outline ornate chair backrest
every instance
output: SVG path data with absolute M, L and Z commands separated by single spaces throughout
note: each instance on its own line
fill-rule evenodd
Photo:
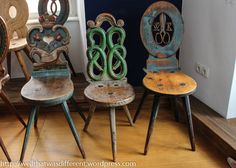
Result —
M 28 6 L 26 0 L 0 0 L 0 16 L 2 16 L 5 21 L 7 25 L 9 34 L 9 37 L 11 40 L 16 32 L 17 37 L 20 38 L 25 38 L 27 34 L 27 29 L 26 25 L 29 15 Z
M 127 65 L 125 59 L 127 53 L 124 44 L 125 39 L 126 35 L 125 31 L 123 28 L 125 22 L 121 19 L 117 21 L 111 14 L 106 13 L 102 13 L 97 17 L 95 21 L 89 20 L 87 24 L 89 28 L 87 31 L 88 48 L 87 52 L 88 62 L 87 69 L 89 77 L 94 81 L 111 80 L 120 80 L 124 79 L 127 73 Z
M 70 36 L 68 30 L 64 27 L 61 25 L 56 25 L 55 22 L 55 17 L 52 15 L 45 14 L 39 17 L 39 21 L 42 26 L 43 27 L 39 27 L 31 29 L 28 33 L 27 40 L 28 44 L 31 48 L 31 50 L 30 55 L 35 58 L 35 56 L 38 56 L 37 63 L 34 63 L 34 71 L 38 69 L 52 69 L 56 68 L 63 69 L 67 64 L 60 59 L 60 54 L 63 52 L 68 52 L 67 44 L 68 45 L 70 40 Z M 33 72 L 32 76 L 34 76 L 34 72 Z
M 9 47 L 9 41 L 7 27 L 5 22 L 1 16 L 0 17 L 0 91 L 3 83 L 4 85 L 4 83 L 9 77 L 5 69 L 2 65 L 3 62 L 7 55 Z
M 64 24 L 67 20 L 69 16 L 70 10 L 70 8 L 68 0 L 39 0 L 38 8 L 38 12 L 40 16 L 45 14 L 46 13 L 47 13 L 54 16 L 56 19 L 55 23 L 60 25 L 64 25 Z
M 159 1 L 152 4 L 145 12 L 142 18 L 140 26 L 140 32 L 143 44 L 149 53 L 149 58 L 147 61 L 147 71 L 156 72 L 162 70 L 175 71 L 179 68 L 177 59 L 176 58 L 176 54 L 181 44 L 183 37 L 183 33 L 184 29 L 183 22 L 181 15 L 177 8 L 172 4 L 168 2 L 164 1 Z

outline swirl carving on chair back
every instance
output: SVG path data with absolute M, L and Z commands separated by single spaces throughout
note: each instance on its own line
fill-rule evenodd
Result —
M 127 71 L 127 65 L 125 59 L 127 52 L 125 46 L 124 48 L 124 43 L 126 36 L 125 30 L 123 28 L 125 22 L 121 19 L 117 21 L 111 14 L 106 13 L 102 13 L 97 17 L 95 21 L 89 20 L 87 24 L 89 28 L 87 32 L 88 47 L 87 54 L 88 60 L 89 62 L 87 67 L 88 69 L 88 74 L 92 80 L 96 81 L 107 80 L 120 80 L 126 77 Z M 109 24 L 107 31 L 102 28 L 103 22 L 105 25 L 105 22 Z M 99 38 L 98 40 L 97 35 Z

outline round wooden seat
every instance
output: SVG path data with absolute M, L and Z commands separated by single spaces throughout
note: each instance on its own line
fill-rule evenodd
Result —
M 132 86 L 125 81 L 99 81 L 101 82 L 96 82 L 91 84 L 85 89 L 84 94 L 86 98 L 87 98 L 94 103 L 104 106 L 109 107 L 116 107 L 126 105 L 133 101 L 135 97 L 135 95 Z
M 10 41 L 10 45 L 9 50 L 12 51 L 18 51 L 24 49 L 27 45 L 27 43 L 26 38 L 21 38 L 19 39 L 11 39 Z
M 69 99 L 73 94 L 74 88 L 73 83 L 68 77 L 48 78 L 44 77 L 46 78 L 31 78 L 31 80 L 26 84 L 24 86 L 21 91 L 21 95 L 23 99 L 27 102 L 37 105 L 43 106 L 60 104 L 65 101 Z
M 182 72 L 179 71 L 175 72 L 167 72 L 162 71 L 156 73 L 148 72 L 144 79 L 143 78 L 143 83 L 146 88 L 154 92 L 161 94 L 178 96 L 179 95 L 189 95 L 193 93 L 196 89 L 197 88 L 197 84 L 194 79 L 193 79 L 187 75 Z

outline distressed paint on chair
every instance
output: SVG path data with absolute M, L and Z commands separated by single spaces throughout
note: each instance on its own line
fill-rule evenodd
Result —
M 69 2 L 68 0 L 39 0 L 38 8 L 38 12 L 40 16 L 45 14 L 46 13 L 47 13 L 54 16 L 55 18 L 55 24 L 60 25 L 64 25 L 64 24 L 67 20 L 69 16 L 70 11 L 70 7 Z M 76 76 L 76 73 L 74 69 L 68 54 L 68 52 L 63 52 L 63 54 L 74 76 Z
M 141 101 L 136 112 L 133 122 L 135 122 L 140 114 L 141 108 L 146 98 L 149 93 L 154 93 L 155 95 L 148 129 L 144 151 L 145 156 L 147 153 L 149 144 L 156 120 L 159 108 L 161 96 L 166 96 L 170 97 L 173 102 L 173 107 L 175 107 L 177 97 L 180 97 L 184 99 L 184 105 L 186 109 L 187 118 L 189 131 L 189 136 L 192 150 L 195 151 L 195 141 L 192 121 L 192 117 L 190 105 L 189 96 L 196 91 L 197 85 L 196 81 L 190 77 L 179 70 L 178 62 L 176 58 L 176 53 L 180 46 L 183 39 L 183 21 L 180 13 L 176 7 L 172 4 L 166 1 L 159 1 L 152 4 L 145 12 L 142 18 L 140 28 L 140 32 L 143 43 L 150 55 L 147 61 L 146 75 L 143 80 L 143 84 L 146 89 L 144 93 Z M 176 121 L 178 121 L 178 110 L 174 108 Z
M 117 20 L 110 14 L 106 13 L 102 13 L 97 17 L 95 21 L 88 21 L 88 26 L 89 28 L 87 32 L 88 46 L 87 54 L 88 58 L 88 73 L 92 81 L 90 85 L 85 89 L 84 94 L 91 104 L 88 117 L 84 127 L 84 131 L 87 131 L 90 122 L 97 106 L 110 107 L 110 125 L 111 137 L 112 151 L 113 161 L 117 160 L 116 159 L 117 148 L 116 141 L 116 131 L 115 108 L 118 107 L 123 107 L 124 110 L 130 124 L 132 127 L 133 123 L 127 105 L 134 100 L 135 96 L 133 89 L 131 85 L 127 83 L 127 79 L 125 77 L 127 73 L 127 65 L 125 60 L 126 54 L 126 50 L 124 46 L 124 43 L 126 35 L 123 28 L 124 24 L 124 20 Z M 107 31 L 102 26 L 107 27 L 107 23 L 109 25 Z
M 183 21 L 179 11 L 174 5 L 168 2 L 160 1 L 162 2 L 152 4 L 145 12 L 142 18 L 140 27 L 140 31 L 143 44 L 150 54 L 150 55 L 147 61 L 147 71 L 156 72 L 163 70 L 175 71 L 179 69 L 177 60 L 175 55 L 182 41 L 183 37 Z
M 86 157 L 78 134 L 76 128 L 70 115 L 69 109 L 67 105 L 67 101 L 73 96 L 74 88 L 73 82 L 71 80 L 69 69 L 66 62 L 63 62 L 60 58 L 60 54 L 68 50 L 67 46 L 70 40 L 70 35 L 66 28 L 61 25 L 56 25 L 55 19 L 56 18 L 52 15 L 45 14 L 39 17 L 40 24 L 42 25 L 42 28 L 32 28 L 29 32 L 27 38 L 28 43 L 31 48 L 30 54 L 39 58 L 38 62 L 34 63 L 34 67 L 33 71 L 32 76 L 29 82 L 24 85 L 21 91 L 22 98 L 28 103 L 32 105 L 33 107 L 29 117 L 20 159 L 20 161 L 23 161 L 27 145 L 31 127 L 34 121 L 34 126 L 37 127 L 38 113 L 40 107 L 46 107 L 55 105 L 62 104 L 63 109 L 67 120 L 81 153 L 84 159 Z

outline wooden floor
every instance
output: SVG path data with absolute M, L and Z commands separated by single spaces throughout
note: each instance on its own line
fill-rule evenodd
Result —
M 117 110 L 117 134 L 118 150 L 117 161 L 123 162 L 130 161 L 137 163 L 136 167 L 145 168 L 184 168 L 188 167 L 195 168 L 226 168 L 227 166 L 225 159 L 212 145 L 199 135 L 196 135 L 197 147 L 197 152 L 190 151 L 190 146 L 188 138 L 187 130 L 183 122 L 177 123 L 174 121 L 172 113 L 167 106 L 161 109 L 150 146 L 148 156 L 143 156 L 143 151 L 148 123 L 150 104 L 146 104 L 141 117 L 137 122 L 134 127 L 129 126 L 123 111 Z M 26 154 L 25 161 L 33 160 L 46 161 L 62 161 L 66 160 L 78 162 L 82 162 L 83 160 L 75 142 L 62 112 L 42 112 L 39 118 L 39 124 L 38 129 L 32 129 L 28 147 Z M 112 155 L 111 150 L 109 124 L 108 114 L 106 110 L 98 110 L 95 114 L 90 126 L 88 133 L 82 131 L 83 125 L 83 121 L 76 112 L 72 112 L 73 119 L 80 134 L 87 156 L 86 161 L 100 161 L 111 162 Z M 24 135 L 24 130 L 19 122 L 12 115 L 2 114 L 0 120 L 0 132 L 2 137 L 13 160 L 18 162 Z M 6 160 L 2 152 L 0 152 L 0 160 Z M 27 115 L 23 114 L 24 119 L 27 120 Z M 131 108 L 132 116 L 135 109 Z
M 162 99 L 160 112 L 158 116 L 158 120 L 154 130 L 153 136 L 151 141 L 148 155 L 144 157 L 143 152 L 151 107 L 152 97 L 151 95 L 144 105 L 140 118 L 137 122 L 134 127 L 130 127 L 123 110 L 117 110 L 117 143 L 118 146 L 117 163 L 134 162 L 138 168 L 184 168 L 188 167 L 195 168 L 227 168 L 226 158 L 214 147 L 210 141 L 200 134 L 196 133 L 197 152 L 190 151 L 190 145 L 187 130 L 185 123 L 185 118 L 181 117 L 179 123 L 175 122 L 173 114 L 166 99 Z M 112 155 L 111 148 L 108 111 L 105 109 L 100 109 L 96 111 L 93 119 L 87 133 L 82 131 L 84 124 L 78 113 L 76 113 L 72 107 L 72 116 L 79 133 L 87 155 L 87 159 L 83 160 L 68 126 L 64 116 L 60 108 L 56 107 L 41 110 L 39 118 L 38 129 L 32 128 L 31 135 L 25 157 L 25 163 L 31 160 L 44 161 L 50 162 L 53 161 L 68 161 L 80 163 L 86 161 L 86 163 L 103 162 L 111 163 Z M 0 133 L 5 143 L 11 157 L 13 161 L 18 161 L 19 159 L 25 131 L 21 125 L 12 114 L 8 113 L 0 101 L 1 118 L 0 116 Z M 27 122 L 29 106 L 23 103 L 19 93 L 23 81 L 19 81 L 16 86 L 13 82 L 9 82 L 6 87 L 10 97 L 14 104 L 20 112 L 26 122 Z M 76 99 L 83 108 L 82 108 L 87 116 L 87 104 L 83 96 L 83 88 L 87 85 L 86 82 L 78 82 L 82 79 L 75 79 L 76 94 L 75 95 Z M 140 100 L 141 94 L 140 90 L 136 88 L 136 100 L 129 106 L 132 116 L 134 116 L 135 111 Z M 0 160 L 6 161 L 6 158 L 0 149 Z M 0 167 L 4 167 L 1 161 L 0 162 Z M 36 166 L 25 166 L 28 167 L 38 167 Z

